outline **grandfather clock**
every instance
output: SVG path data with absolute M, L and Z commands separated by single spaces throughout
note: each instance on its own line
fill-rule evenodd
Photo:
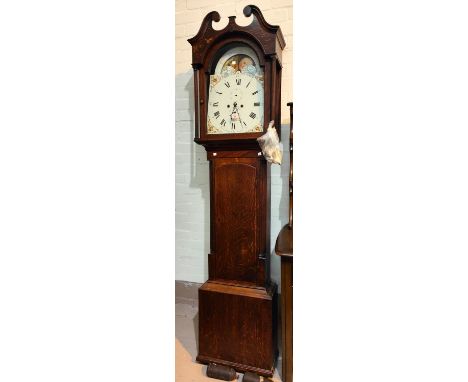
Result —
M 237 26 L 234 16 L 230 16 L 228 25 L 222 30 L 213 30 L 212 23 L 221 20 L 218 11 L 206 15 L 196 36 L 188 40 L 192 46 L 192 64 L 194 71 L 195 111 L 195 142 L 205 147 L 210 165 L 210 252 L 208 256 L 209 278 L 199 289 L 199 337 L 198 362 L 223 364 L 242 372 L 248 371 L 272 377 L 277 354 L 276 335 L 276 286 L 270 279 L 270 166 L 264 158 L 256 139 L 266 132 L 269 121 L 274 120 L 276 126 L 280 126 L 282 52 L 285 42 L 279 26 L 268 25 L 258 7 L 251 5 L 244 8 L 244 15 L 253 19 L 248 26 Z

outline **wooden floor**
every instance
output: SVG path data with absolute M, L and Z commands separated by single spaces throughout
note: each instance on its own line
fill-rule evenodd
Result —
M 198 301 L 187 299 L 182 301 L 179 299 L 175 306 L 175 321 L 176 341 L 175 346 L 176 356 L 175 361 L 176 371 L 175 369 L 176 382 L 213 382 L 217 380 L 206 376 L 206 366 L 195 362 L 197 352 L 198 332 Z M 277 369 L 272 381 L 282 382 Z M 239 381 L 243 380 L 240 376 Z

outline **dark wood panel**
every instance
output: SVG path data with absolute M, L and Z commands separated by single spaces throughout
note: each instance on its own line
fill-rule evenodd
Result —
M 277 255 L 282 256 L 293 256 L 293 229 L 289 225 L 285 225 L 281 230 L 278 235 L 275 247 L 275 251 Z
M 244 158 L 248 157 L 253 158 L 258 158 L 262 157 L 262 153 L 259 147 L 255 148 L 259 151 L 247 150 L 235 150 L 231 150 L 227 151 L 222 147 L 215 151 L 207 151 L 207 157 L 209 160 L 219 158 Z
M 291 257 L 281 256 L 281 285 L 282 327 L 282 333 L 283 337 L 282 342 L 282 382 L 292 382 L 293 368 L 293 258 Z
M 236 160 L 220 158 L 214 161 L 214 212 L 216 245 L 215 254 L 215 262 L 216 266 L 215 277 L 221 279 L 243 281 L 256 284 L 257 246 L 256 224 L 257 210 L 257 190 L 258 160 L 254 158 L 237 158 Z
M 276 345 L 274 341 L 274 324 L 271 319 L 274 314 L 276 290 L 274 285 L 269 290 L 230 286 L 208 282 L 199 289 L 199 328 L 200 332 L 198 362 L 209 362 L 214 360 L 227 365 L 235 366 L 237 371 L 254 371 L 266 376 L 272 376 Z
M 282 228 L 277 238 L 275 249 L 276 254 L 281 256 L 281 281 L 282 285 L 281 302 L 282 330 L 282 347 L 283 351 L 282 368 L 282 378 L 283 382 L 292 382 L 293 378 L 293 210 L 293 117 L 293 103 L 291 102 L 287 104 L 290 106 L 290 153 L 289 200 L 289 223 Z

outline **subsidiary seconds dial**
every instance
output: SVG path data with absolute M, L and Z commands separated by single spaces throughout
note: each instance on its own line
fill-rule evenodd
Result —
M 208 134 L 233 134 L 240 133 L 259 132 L 263 131 L 263 122 L 264 96 L 262 83 L 254 76 L 238 72 L 227 77 L 216 76 L 212 76 L 209 95 L 208 112 Z

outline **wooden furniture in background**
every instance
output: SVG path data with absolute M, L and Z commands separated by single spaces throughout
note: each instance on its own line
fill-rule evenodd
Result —
M 293 102 L 287 104 L 290 108 L 290 163 L 289 186 L 289 222 L 281 230 L 278 236 L 275 247 L 275 253 L 281 257 L 281 291 L 282 343 L 282 382 L 292 382 L 293 368 Z

